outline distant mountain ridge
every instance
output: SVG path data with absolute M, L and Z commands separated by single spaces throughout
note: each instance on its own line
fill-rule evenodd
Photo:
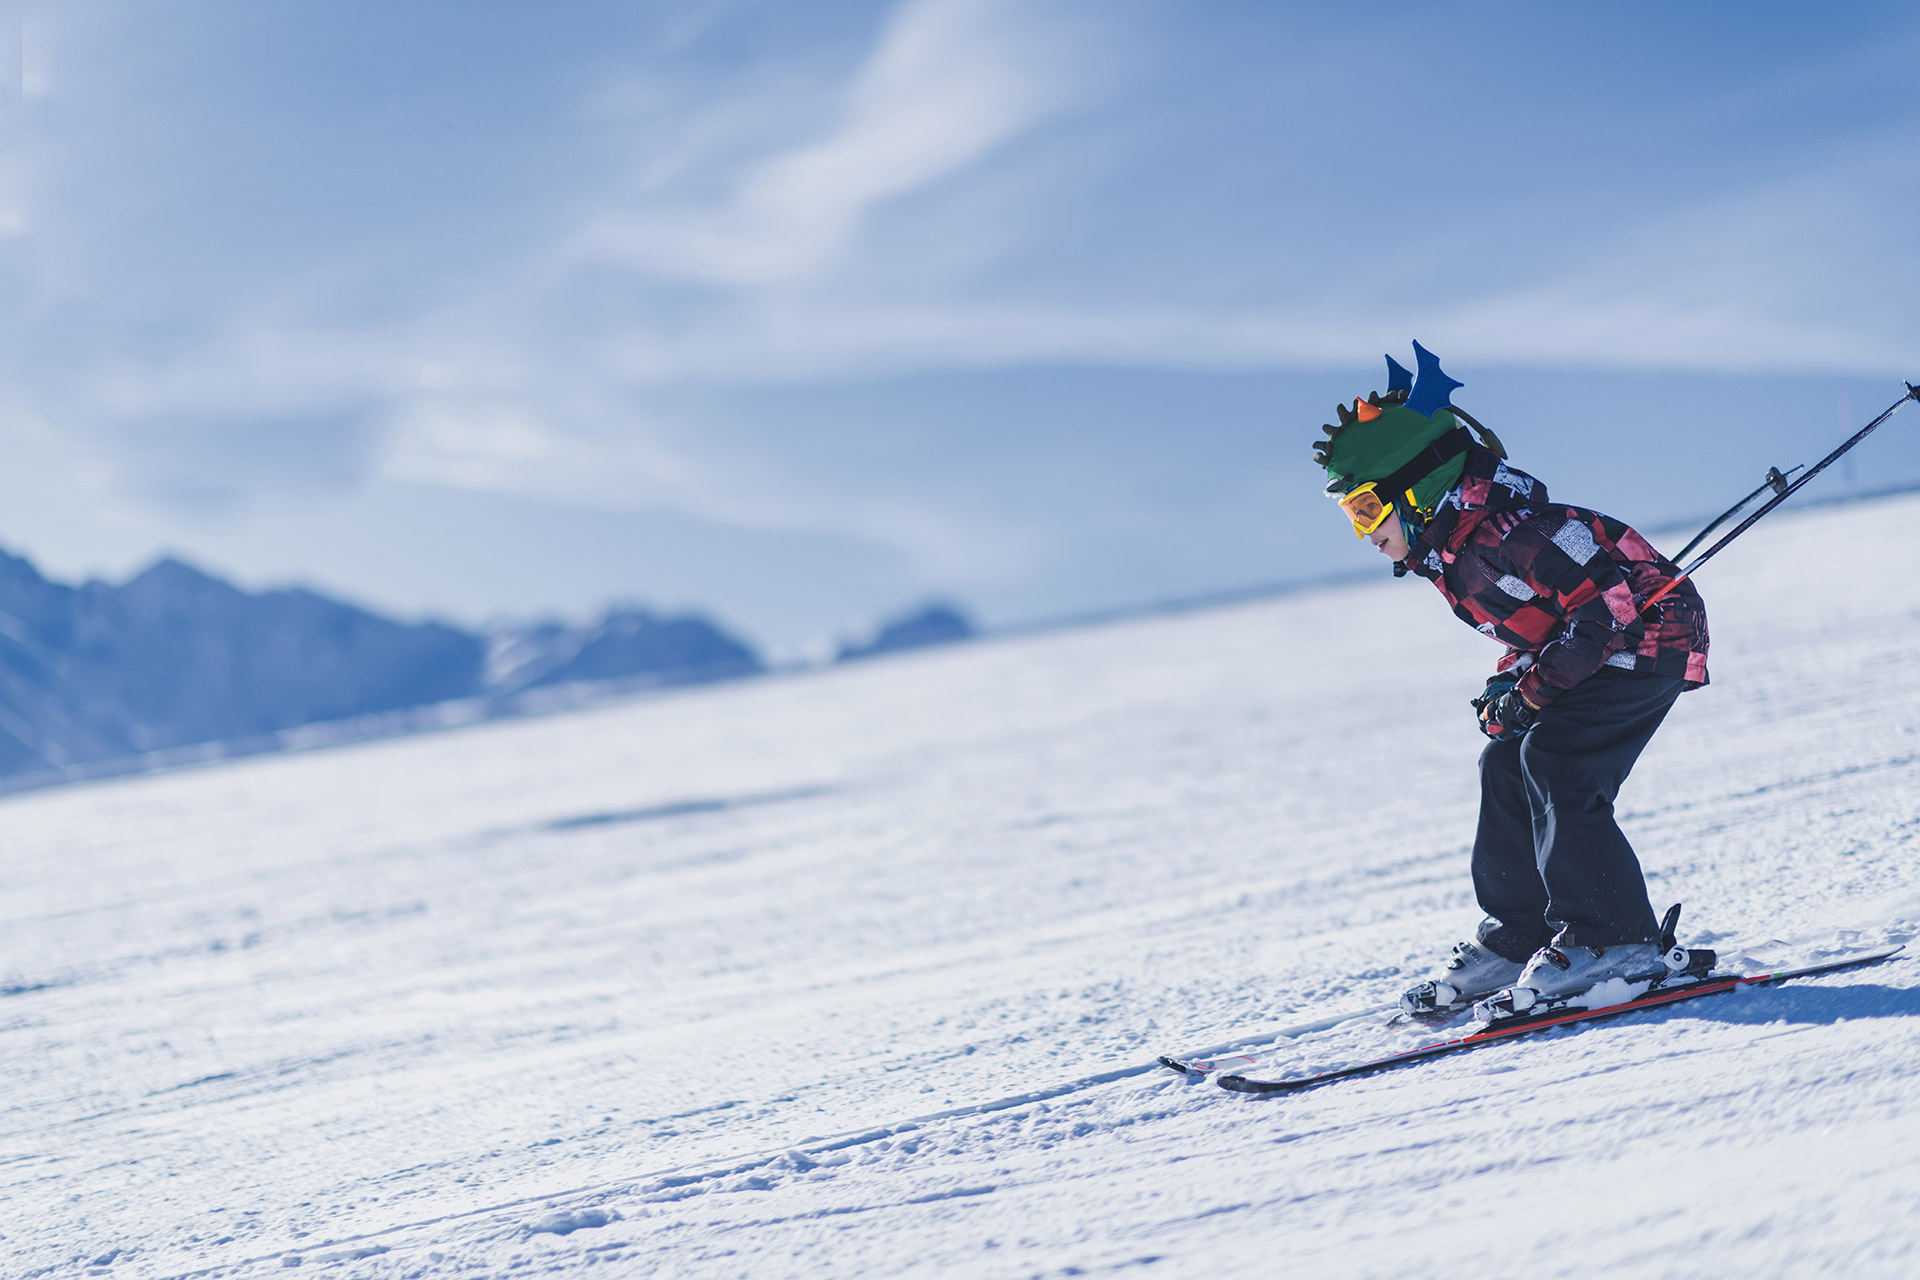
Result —
M 757 652 L 703 619 L 689 616 L 663 618 L 632 608 L 611 610 L 595 623 L 580 628 L 552 622 L 496 631 L 490 635 L 485 680 L 489 693 L 506 694 L 555 685 L 622 680 L 669 672 L 677 683 L 723 679 L 761 672 L 765 668 Z
M 947 602 L 937 601 L 883 623 L 869 637 L 844 641 L 838 646 L 835 661 L 844 663 L 916 649 L 952 644 L 974 638 L 977 633 L 973 623 L 957 606 Z
M 265 737 L 306 726 L 472 698 L 484 702 L 475 715 L 503 708 L 530 691 L 578 683 L 677 684 L 757 674 L 766 668 L 752 647 L 699 616 L 659 617 L 640 609 L 616 609 L 584 628 L 548 623 L 481 634 L 437 622 L 402 623 L 301 588 L 249 593 L 175 559 L 164 559 L 122 585 L 92 581 L 76 588 L 47 580 L 25 559 L 0 552 L 0 776 L 83 774 L 98 763 L 201 744 Z

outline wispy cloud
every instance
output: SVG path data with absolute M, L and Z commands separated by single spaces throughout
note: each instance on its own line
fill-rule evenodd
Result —
M 877 206 L 951 177 L 989 156 L 1072 100 L 1082 76 L 1046 34 L 1044 7 L 1012 0 L 910 0 L 893 12 L 877 45 L 844 90 L 836 121 L 827 135 L 753 163 L 732 182 L 727 198 L 711 206 L 658 207 L 612 214 L 595 221 L 570 248 L 578 260 L 733 286 L 803 281 L 830 265 Z
M 56 327 L 84 338 L 41 366 L 14 359 L 17 383 L 41 410 L 123 460 L 140 494 L 191 507 L 201 495 L 225 510 L 233 493 L 385 479 L 591 503 L 699 503 L 702 490 L 631 395 L 664 380 L 743 372 L 805 377 L 885 358 L 884 328 L 892 319 L 868 309 L 834 311 L 835 269 L 860 256 L 860 232 L 885 204 L 959 179 L 1085 96 L 1099 75 L 1075 66 L 1065 36 L 1076 0 L 908 0 L 887 12 L 870 47 L 836 88 L 817 136 L 742 156 L 732 99 L 685 109 L 684 134 L 701 138 L 704 111 L 723 119 L 721 155 L 686 149 L 663 171 L 649 155 L 640 175 L 608 175 L 600 198 L 555 237 L 418 288 L 408 303 L 340 321 L 320 255 L 311 268 L 259 278 L 250 296 L 206 297 L 190 273 L 227 264 L 183 259 L 175 275 L 146 278 L 137 292 L 99 274 L 54 204 L 39 211 L 44 233 L 31 244 L 41 315 L 60 318 L 26 343 L 44 348 Z M 754 97 L 762 135 L 778 135 L 781 112 L 809 113 L 775 95 Z M 339 434 L 339 458 L 316 466 L 317 422 L 353 423 Z M 277 440 L 287 442 L 284 484 L 264 465 Z M 8 171 L 0 154 L 0 216 L 7 210 Z M 670 46 L 698 37 L 676 26 Z M 692 300 L 659 289 L 702 289 Z M 41 161 L 54 173 L 63 159 L 50 152 Z M 240 447 L 248 423 L 257 443 Z
M 1578 252 L 1570 269 L 1512 290 L 1491 292 L 1431 318 L 1463 352 L 1506 362 L 1577 367 L 1795 373 L 1885 373 L 1909 367 L 1920 352 L 1920 271 L 1908 248 L 1911 209 L 1920 208 L 1920 177 L 1886 157 L 1907 152 L 1920 131 L 1905 129 L 1725 191 L 1709 192 L 1669 213 L 1644 220 Z

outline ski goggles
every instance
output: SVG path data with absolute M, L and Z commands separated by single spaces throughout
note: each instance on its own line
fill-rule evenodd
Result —
M 1368 482 L 1344 494 L 1336 496 L 1338 504 L 1352 522 L 1357 537 L 1364 538 L 1376 531 L 1394 510 L 1393 504 L 1385 499 L 1374 482 Z

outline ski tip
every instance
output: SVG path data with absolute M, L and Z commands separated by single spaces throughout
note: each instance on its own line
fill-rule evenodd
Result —
M 1182 1059 L 1169 1056 L 1160 1056 L 1157 1060 L 1160 1065 L 1194 1078 L 1202 1077 L 1219 1071 L 1242 1070 L 1258 1065 L 1260 1059 L 1252 1054 L 1238 1053 L 1222 1056 L 1199 1057 Z

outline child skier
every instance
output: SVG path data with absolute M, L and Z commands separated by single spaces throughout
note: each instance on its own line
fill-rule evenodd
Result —
M 1354 530 L 1392 560 L 1396 577 L 1409 571 L 1433 581 L 1461 619 L 1508 647 L 1474 706 L 1489 743 L 1480 757 L 1481 807 L 1472 856 L 1472 880 L 1485 918 L 1473 939 L 1457 944 L 1442 970 L 1401 997 L 1408 1012 L 1431 1012 L 1491 997 L 1496 1017 L 1611 980 L 1665 972 L 1656 922 L 1637 858 L 1612 816 L 1618 788 L 1681 692 L 1707 684 L 1708 632 L 1703 602 L 1689 580 L 1648 606 L 1680 573 L 1632 528 L 1593 511 L 1552 502 L 1542 482 L 1507 465 L 1499 440 L 1449 401 L 1457 383 L 1415 342 L 1418 379 L 1388 356 L 1389 390 L 1343 406 L 1314 453 Z

